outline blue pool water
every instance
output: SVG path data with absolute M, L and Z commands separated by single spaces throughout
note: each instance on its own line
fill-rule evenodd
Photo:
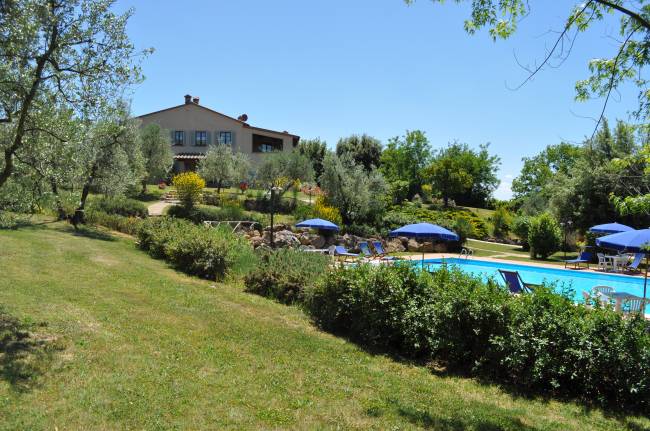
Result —
M 424 261 L 425 267 L 433 269 L 439 268 L 444 262 L 448 265 L 455 265 L 463 271 L 480 277 L 484 279 L 491 277 L 503 284 L 503 280 L 497 269 L 501 269 L 518 271 L 525 282 L 535 284 L 554 283 L 558 292 L 564 288 L 569 288 L 575 290 L 575 300 L 578 302 L 583 300 L 582 291 L 589 291 L 594 287 L 600 285 L 612 286 L 617 292 L 626 292 L 639 296 L 643 296 L 643 289 L 644 279 L 640 277 L 612 274 L 588 272 L 579 270 L 547 268 L 543 267 L 467 259 L 447 258 L 443 259 L 428 259 Z M 417 261 L 418 267 L 422 261 Z

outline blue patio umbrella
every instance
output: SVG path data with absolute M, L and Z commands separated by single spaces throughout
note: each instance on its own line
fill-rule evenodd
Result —
M 449 241 L 457 241 L 461 238 L 457 234 L 445 228 L 438 225 L 427 223 L 418 223 L 416 224 L 409 224 L 394 230 L 389 233 L 389 236 L 394 237 L 402 236 L 411 238 L 435 240 L 435 239 Z M 422 266 L 424 266 L 424 253 L 423 251 L 422 260 Z
M 309 228 L 323 230 L 339 231 L 339 227 L 335 224 L 329 221 L 318 218 L 313 219 L 305 220 L 296 224 L 296 227 L 301 228 Z
M 596 239 L 596 244 L 600 247 L 612 249 L 622 252 L 637 253 L 644 253 L 646 256 L 646 266 L 644 284 L 644 295 L 643 293 L 644 304 L 642 309 L 645 313 L 645 303 L 647 286 L 648 270 L 648 254 L 650 251 L 645 247 L 650 247 L 650 229 L 642 229 L 640 230 L 635 230 L 618 233 L 605 236 Z
M 610 223 L 593 226 L 589 229 L 590 232 L 599 233 L 604 233 L 611 234 L 631 231 L 635 230 L 631 227 L 615 222 L 614 223 Z

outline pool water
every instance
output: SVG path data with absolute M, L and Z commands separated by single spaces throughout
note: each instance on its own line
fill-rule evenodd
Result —
M 604 285 L 613 287 L 616 292 L 624 292 L 643 297 L 644 278 L 640 277 L 612 274 L 588 272 L 579 270 L 562 269 L 486 261 L 471 259 L 446 258 L 444 259 L 428 259 L 424 261 L 424 266 L 434 270 L 442 266 L 443 262 L 449 266 L 455 265 L 464 272 L 478 276 L 486 280 L 491 277 L 503 285 L 503 279 L 498 271 L 500 269 L 518 271 L 524 282 L 534 284 L 551 283 L 555 284 L 556 290 L 570 289 L 574 290 L 576 303 L 583 300 L 582 291 L 590 291 L 594 286 Z M 421 261 L 417 261 L 417 265 L 421 265 Z

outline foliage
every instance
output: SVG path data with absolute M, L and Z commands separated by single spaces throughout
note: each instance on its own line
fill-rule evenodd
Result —
M 340 225 L 343 223 L 341 214 L 338 208 L 327 204 L 326 198 L 322 196 L 317 197 L 311 213 L 314 218 L 319 218 L 330 221 L 335 224 Z
M 289 249 L 281 249 L 273 251 L 259 251 L 259 263 L 255 271 L 251 271 L 244 279 L 245 291 L 271 298 L 286 304 L 290 304 L 301 300 L 305 286 L 312 284 L 324 274 L 330 262 L 330 257 L 315 253 L 306 253 L 302 251 Z
M 0 166 L 0 188 L 2 188 L 16 167 L 16 159 L 28 155 L 36 166 L 44 166 L 46 153 L 56 153 L 70 142 L 67 134 L 60 135 L 57 130 L 60 122 L 59 112 L 91 119 L 106 105 L 110 106 L 123 95 L 129 86 L 142 80 L 137 62 L 145 53 L 136 52 L 126 33 L 126 26 L 133 10 L 118 14 L 112 10 L 113 2 L 105 0 L 63 0 L 59 1 L 33 0 L 16 0 L 3 3 L 0 18 L 0 55 L 3 59 L 0 69 L 0 118 L 8 136 L 0 145 L 4 156 Z M 41 139 L 46 134 L 51 151 L 42 152 Z
M 524 163 L 519 176 L 512 181 L 512 190 L 515 198 L 525 197 L 542 191 L 543 187 L 551 180 L 553 176 L 559 174 L 568 175 L 575 165 L 581 154 L 581 147 L 563 142 L 559 144 L 547 146 L 542 152 L 535 156 L 529 158 L 525 157 L 522 159 Z
M 472 223 L 468 219 L 463 217 L 460 217 L 455 220 L 452 230 L 459 236 L 459 243 L 464 244 L 469 237 L 475 237 L 476 235 Z
M 529 248 L 528 238 L 530 230 L 531 224 L 531 217 L 525 216 L 517 216 L 512 223 L 512 232 L 521 240 L 522 246 L 524 250 L 528 250 Z
M 581 305 L 577 306 L 566 296 L 554 293 L 547 287 L 541 287 L 532 295 L 510 295 L 505 288 L 491 281 L 484 282 L 455 268 L 444 267 L 432 274 L 405 265 L 383 266 L 360 265 L 355 267 L 332 269 L 322 281 L 308 288 L 305 293 L 305 307 L 317 324 L 324 329 L 346 336 L 366 346 L 411 358 L 432 361 L 451 370 L 470 374 L 513 386 L 526 394 L 547 394 L 578 399 L 610 408 L 634 410 L 647 413 L 650 408 L 650 337 L 647 323 L 640 318 L 625 320 L 610 308 L 590 310 Z
M 650 53 L 647 48 L 647 41 L 650 30 L 650 7 L 645 0 L 622 1 L 618 0 L 591 0 L 576 5 L 566 19 L 562 32 L 554 32 L 555 43 L 551 42 L 552 48 L 545 55 L 544 61 L 531 73 L 531 77 L 546 66 L 553 66 L 550 62 L 553 58 L 559 59 L 561 64 L 572 51 L 565 46 L 571 44 L 578 33 L 585 32 L 611 15 L 619 16 L 619 38 L 613 58 L 600 57 L 589 61 L 590 76 L 576 83 L 576 100 L 583 100 L 604 97 L 608 98 L 611 93 L 617 91 L 619 87 L 629 82 L 638 88 L 638 108 L 635 113 L 638 118 L 646 118 L 650 113 L 650 94 L 647 90 L 647 81 L 644 77 L 643 68 L 650 63 Z M 470 34 L 487 27 L 492 40 L 509 38 L 517 29 L 519 23 L 532 12 L 533 6 L 526 0 L 485 0 L 472 2 L 470 19 L 465 21 L 465 30 Z M 416 0 L 404 0 L 410 4 Z
M 227 205 L 217 208 L 206 206 L 197 205 L 189 210 L 182 206 L 171 206 L 166 214 L 170 216 L 189 220 L 197 224 L 201 224 L 205 221 L 252 221 L 264 225 L 265 221 L 264 218 L 254 214 L 246 212 L 238 205 Z
M 648 160 L 643 151 L 647 137 L 642 133 L 643 129 L 634 128 L 621 122 L 617 124 L 615 133 L 611 133 L 606 120 L 593 138 L 587 139 L 579 146 L 564 144 L 549 147 L 537 156 L 525 161 L 521 176 L 513 180 L 513 187 L 519 191 L 517 202 L 523 215 L 535 215 L 548 210 L 559 220 L 572 220 L 574 228 L 583 231 L 596 224 L 617 219 L 626 224 L 637 226 L 644 226 L 650 224 L 650 212 L 643 211 L 643 198 L 638 196 L 650 192 L 650 178 L 646 175 Z M 639 202 L 638 211 L 626 211 L 625 202 L 630 203 L 630 210 Z M 620 218 L 619 210 L 625 215 Z
M 356 164 L 346 156 L 341 157 L 329 152 L 324 159 L 323 168 L 323 173 L 320 179 L 321 187 L 327 195 L 327 203 L 339 209 L 344 224 L 369 222 L 374 223 L 380 219 L 385 209 L 385 202 L 383 198 L 386 194 L 387 186 L 383 177 L 379 171 L 366 172 L 362 166 Z
M 545 259 L 559 249 L 561 244 L 561 230 L 556 220 L 549 213 L 545 213 L 532 219 L 530 223 L 528 235 L 528 243 L 530 247 L 530 253 L 532 258 L 536 258 Z
M 279 187 L 281 196 L 292 187 L 299 187 L 300 182 L 308 182 L 313 180 L 314 176 L 314 171 L 311 160 L 299 152 L 295 151 L 290 153 L 280 153 L 270 154 L 265 157 L 258 168 L 257 179 L 263 184 L 264 188 Z
M 100 211 L 109 214 L 113 214 L 130 217 L 137 217 L 144 218 L 148 216 L 148 211 L 146 206 L 138 200 L 126 198 L 122 196 L 104 196 L 98 199 L 95 199 L 91 202 L 90 209 Z
M 144 166 L 146 173 L 143 183 L 142 193 L 146 192 L 146 183 L 156 183 L 166 178 L 173 165 L 173 154 L 171 148 L 170 135 L 169 131 L 162 129 L 157 123 L 152 123 L 143 127 L 140 131 L 141 148 L 144 159 Z
M 301 139 L 296 149 L 298 153 L 305 156 L 310 160 L 316 181 L 321 176 L 323 169 L 323 160 L 327 151 L 327 145 L 325 141 L 320 140 L 320 137 L 315 139 Z
M 382 146 L 379 140 L 365 134 L 361 135 L 353 135 L 349 137 L 339 139 L 336 148 L 336 155 L 342 158 L 347 158 L 353 161 L 355 165 L 361 166 L 367 172 L 371 172 L 380 166 L 380 160 L 382 153 Z
M 425 181 L 422 175 L 422 170 L 429 164 L 431 157 L 431 150 L 429 142 L 424 132 L 418 130 L 406 132 L 405 136 L 390 139 L 386 148 L 381 155 L 381 171 L 385 177 L 388 183 L 392 185 L 398 182 L 405 181 L 408 183 L 408 188 L 407 199 L 412 198 L 415 194 L 420 193 Z M 398 190 L 402 188 L 402 185 L 397 185 Z
M 512 222 L 512 217 L 510 213 L 505 206 L 498 206 L 492 215 L 491 219 L 493 226 L 493 232 L 495 237 L 499 238 L 503 238 L 507 237 L 510 231 Z
M 488 151 L 490 145 L 481 145 L 478 151 L 469 148 L 467 144 L 454 142 L 436 153 L 431 164 L 424 171 L 424 175 L 433 185 L 433 189 L 438 191 L 446 202 L 450 199 L 461 205 L 470 205 L 484 207 L 499 183 L 496 175 L 501 160 L 496 156 L 491 156 Z
M 105 227 L 109 229 L 130 235 L 136 235 L 142 223 L 142 219 L 137 217 L 121 215 L 117 213 L 108 213 L 101 210 L 92 209 L 86 213 L 86 223 Z
M 309 205 L 298 204 L 293 212 L 293 216 L 296 220 L 300 221 L 308 219 L 315 218 L 314 213 L 313 207 Z M 323 218 L 322 216 L 318 218 Z
M 479 216 L 469 210 L 456 208 L 447 208 L 443 210 L 421 208 L 411 204 L 404 204 L 404 205 L 391 207 L 384 216 L 380 225 L 384 229 L 391 230 L 402 226 L 406 224 L 421 222 L 427 222 L 439 225 L 455 231 L 457 220 L 462 219 L 468 221 L 471 226 L 471 230 L 465 228 L 464 232 L 473 237 L 479 239 L 486 239 L 488 235 L 487 225 Z M 464 229 L 467 224 L 460 222 L 459 228 Z
M 20 214 L 3 210 L 0 210 L 0 230 L 7 229 L 16 229 L 22 225 L 28 224 L 28 218 L 25 214 Z
M 402 180 L 397 180 L 389 183 L 390 193 L 392 203 L 398 205 L 400 204 L 409 198 L 410 189 L 411 185 L 408 181 Z
M 227 184 L 231 184 L 246 179 L 251 166 L 250 159 L 245 153 L 233 151 L 230 145 L 219 144 L 211 147 L 206 154 L 206 157 L 199 162 L 198 172 L 203 178 L 209 182 L 215 182 L 217 189 L 217 193 L 221 192 L 221 188 Z
M 144 219 L 138 233 L 138 246 L 154 257 L 165 259 L 177 268 L 190 274 L 213 280 L 221 280 L 233 273 L 243 273 L 253 266 L 255 261 L 252 246 L 242 237 L 232 233 L 228 228 L 218 229 L 195 224 L 183 220 L 165 217 Z
M 185 208 L 190 209 L 194 207 L 201 199 L 201 194 L 205 186 L 205 181 L 196 172 L 184 172 L 173 177 L 172 183 L 176 190 L 179 199 Z

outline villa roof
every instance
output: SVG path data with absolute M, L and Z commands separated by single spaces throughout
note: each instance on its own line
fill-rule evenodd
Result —
M 300 136 L 289 133 L 286 131 L 279 131 L 252 126 L 247 123 L 243 121 L 211 109 L 197 103 L 191 102 L 156 111 L 138 116 L 135 118 L 141 118 L 160 113 L 180 108 L 185 106 L 190 105 L 203 109 L 223 117 L 241 124 L 243 128 L 244 127 L 265 132 L 286 135 L 294 138 L 294 142 L 299 140 Z

